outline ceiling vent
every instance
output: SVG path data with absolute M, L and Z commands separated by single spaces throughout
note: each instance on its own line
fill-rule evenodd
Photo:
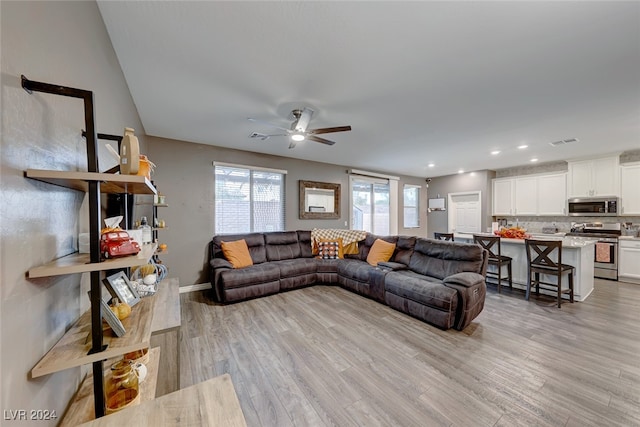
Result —
M 553 142 L 549 143 L 550 145 L 555 147 L 558 146 L 564 145 L 577 142 L 580 141 L 576 138 L 569 138 L 571 139 L 567 139 Z

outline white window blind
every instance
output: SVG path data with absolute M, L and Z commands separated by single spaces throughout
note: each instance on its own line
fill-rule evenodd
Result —
M 286 172 L 246 166 L 214 163 L 215 175 L 215 234 L 230 234 L 254 232 L 283 231 L 285 227 L 285 204 L 284 179 Z
M 405 184 L 403 190 L 404 221 L 404 228 L 419 228 L 419 204 L 420 186 Z

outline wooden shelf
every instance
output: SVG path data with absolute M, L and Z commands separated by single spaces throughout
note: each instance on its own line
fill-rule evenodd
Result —
M 95 416 L 93 394 L 93 375 L 89 372 L 81 384 L 64 417 L 59 425 L 60 427 L 69 426 L 74 426 L 94 420 Z M 147 369 L 147 376 L 143 382 L 139 384 L 140 398 L 141 403 L 155 399 L 160 357 L 160 347 L 149 349 L 150 360 L 146 365 Z M 116 362 L 119 358 L 110 360 L 105 362 L 105 382 L 109 373 L 111 364 Z
M 90 255 L 85 253 L 81 254 L 77 252 L 64 257 L 59 258 L 49 263 L 39 266 L 33 268 L 28 271 L 28 278 L 35 278 L 98 271 L 127 268 L 146 264 L 156 251 L 157 243 L 143 245 L 140 252 L 135 256 L 131 256 L 106 260 L 99 263 L 90 263 Z
M 84 425 L 91 426 L 113 426 L 117 427 L 134 424 L 142 426 L 161 426 L 165 427 L 190 425 L 195 426 L 206 426 L 243 427 L 247 426 L 239 401 L 229 374 L 225 374 L 160 397 L 153 400 L 92 421 Z
M 35 378 L 56 372 L 118 356 L 150 346 L 151 328 L 155 298 L 144 298 L 133 307 L 131 315 L 122 321 L 126 334 L 118 339 L 109 328 L 104 331 L 103 343 L 108 345 L 107 349 L 99 353 L 87 354 L 91 348 L 91 309 L 84 313 L 80 318 L 36 365 L 31 371 L 31 376 Z
M 118 194 L 122 193 L 145 194 L 157 194 L 156 189 L 145 176 L 110 174 L 106 173 L 78 172 L 47 170 L 29 169 L 24 173 L 26 177 L 59 186 L 85 192 L 88 192 L 88 182 L 93 181 L 97 181 L 101 183 L 100 189 L 102 193 L 107 193 Z

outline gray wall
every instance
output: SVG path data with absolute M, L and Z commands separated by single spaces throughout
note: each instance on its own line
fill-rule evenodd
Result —
M 84 368 L 74 368 L 35 379 L 29 379 L 29 372 L 88 306 L 88 275 L 70 275 L 31 280 L 24 278 L 28 269 L 74 251 L 78 232 L 87 226 L 87 209 L 83 206 L 84 194 L 23 178 L 23 171 L 28 168 L 71 170 L 86 170 L 85 141 L 79 136 L 84 124 L 83 104 L 81 100 L 36 93 L 29 95 L 20 86 L 21 73 L 31 79 L 85 89 L 94 90 L 96 123 L 100 132 L 121 134 L 126 125 L 142 131 L 140 121 L 95 2 L 11 2 L 1 1 L 1 38 L 2 132 L 0 170 L 1 239 L 0 244 L 1 401 L 3 410 L 40 409 L 55 410 L 60 418 L 78 386 Z M 101 158 L 101 166 L 106 167 L 116 163 L 105 154 Z M 29 423 L 3 420 L 2 425 L 25 425 Z M 57 423 L 41 421 L 38 425 L 53 425 Z
M 157 166 L 153 179 L 161 193 L 166 195 L 167 208 L 159 208 L 159 217 L 165 220 L 168 228 L 160 232 L 159 241 L 168 244 L 169 252 L 161 257 L 169 269 L 171 277 L 179 277 L 181 286 L 208 282 L 207 259 L 208 242 L 214 234 L 214 206 L 213 161 L 287 170 L 286 183 L 286 221 L 285 226 L 287 230 L 322 228 L 348 228 L 344 223 L 349 221 L 349 195 L 348 166 L 340 166 L 281 157 L 148 136 L 149 157 Z M 298 180 L 308 180 L 341 184 L 341 217 L 336 220 L 299 220 Z M 399 234 L 426 236 L 426 184 L 424 178 L 400 176 L 399 189 Z M 402 189 L 404 183 L 422 186 L 420 228 L 405 229 L 402 225 Z
M 492 190 L 491 181 L 495 176 L 494 171 L 483 170 L 469 173 L 450 175 L 441 177 L 433 178 L 429 185 L 427 192 L 429 198 L 437 198 L 441 197 L 446 199 L 450 193 L 455 193 L 477 191 L 481 191 L 481 230 L 484 230 L 491 225 L 491 210 Z M 448 200 L 446 206 L 447 210 L 443 211 L 435 211 L 428 213 L 428 237 L 432 237 L 434 232 L 446 232 L 448 229 Z

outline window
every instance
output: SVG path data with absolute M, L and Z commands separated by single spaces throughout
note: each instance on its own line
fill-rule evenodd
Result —
M 415 185 L 405 184 L 403 192 L 404 218 L 404 228 L 417 228 L 420 226 L 419 221 L 419 206 L 420 186 Z
M 380 235 L 386 235 L 390 234 L 390 188 L 388 180 L 375 180 L 362 177 L 351 177 L 351 183 L 352 211 L 351 228 L 357 230 L 363 230 Z
M 285 206 L 284 179 L 287 171 L 275 170 L 245 166 L 219 163 L 215 162 L 215 234 L 230 234 L 254 232 L 283 231 L 285 227 Z

